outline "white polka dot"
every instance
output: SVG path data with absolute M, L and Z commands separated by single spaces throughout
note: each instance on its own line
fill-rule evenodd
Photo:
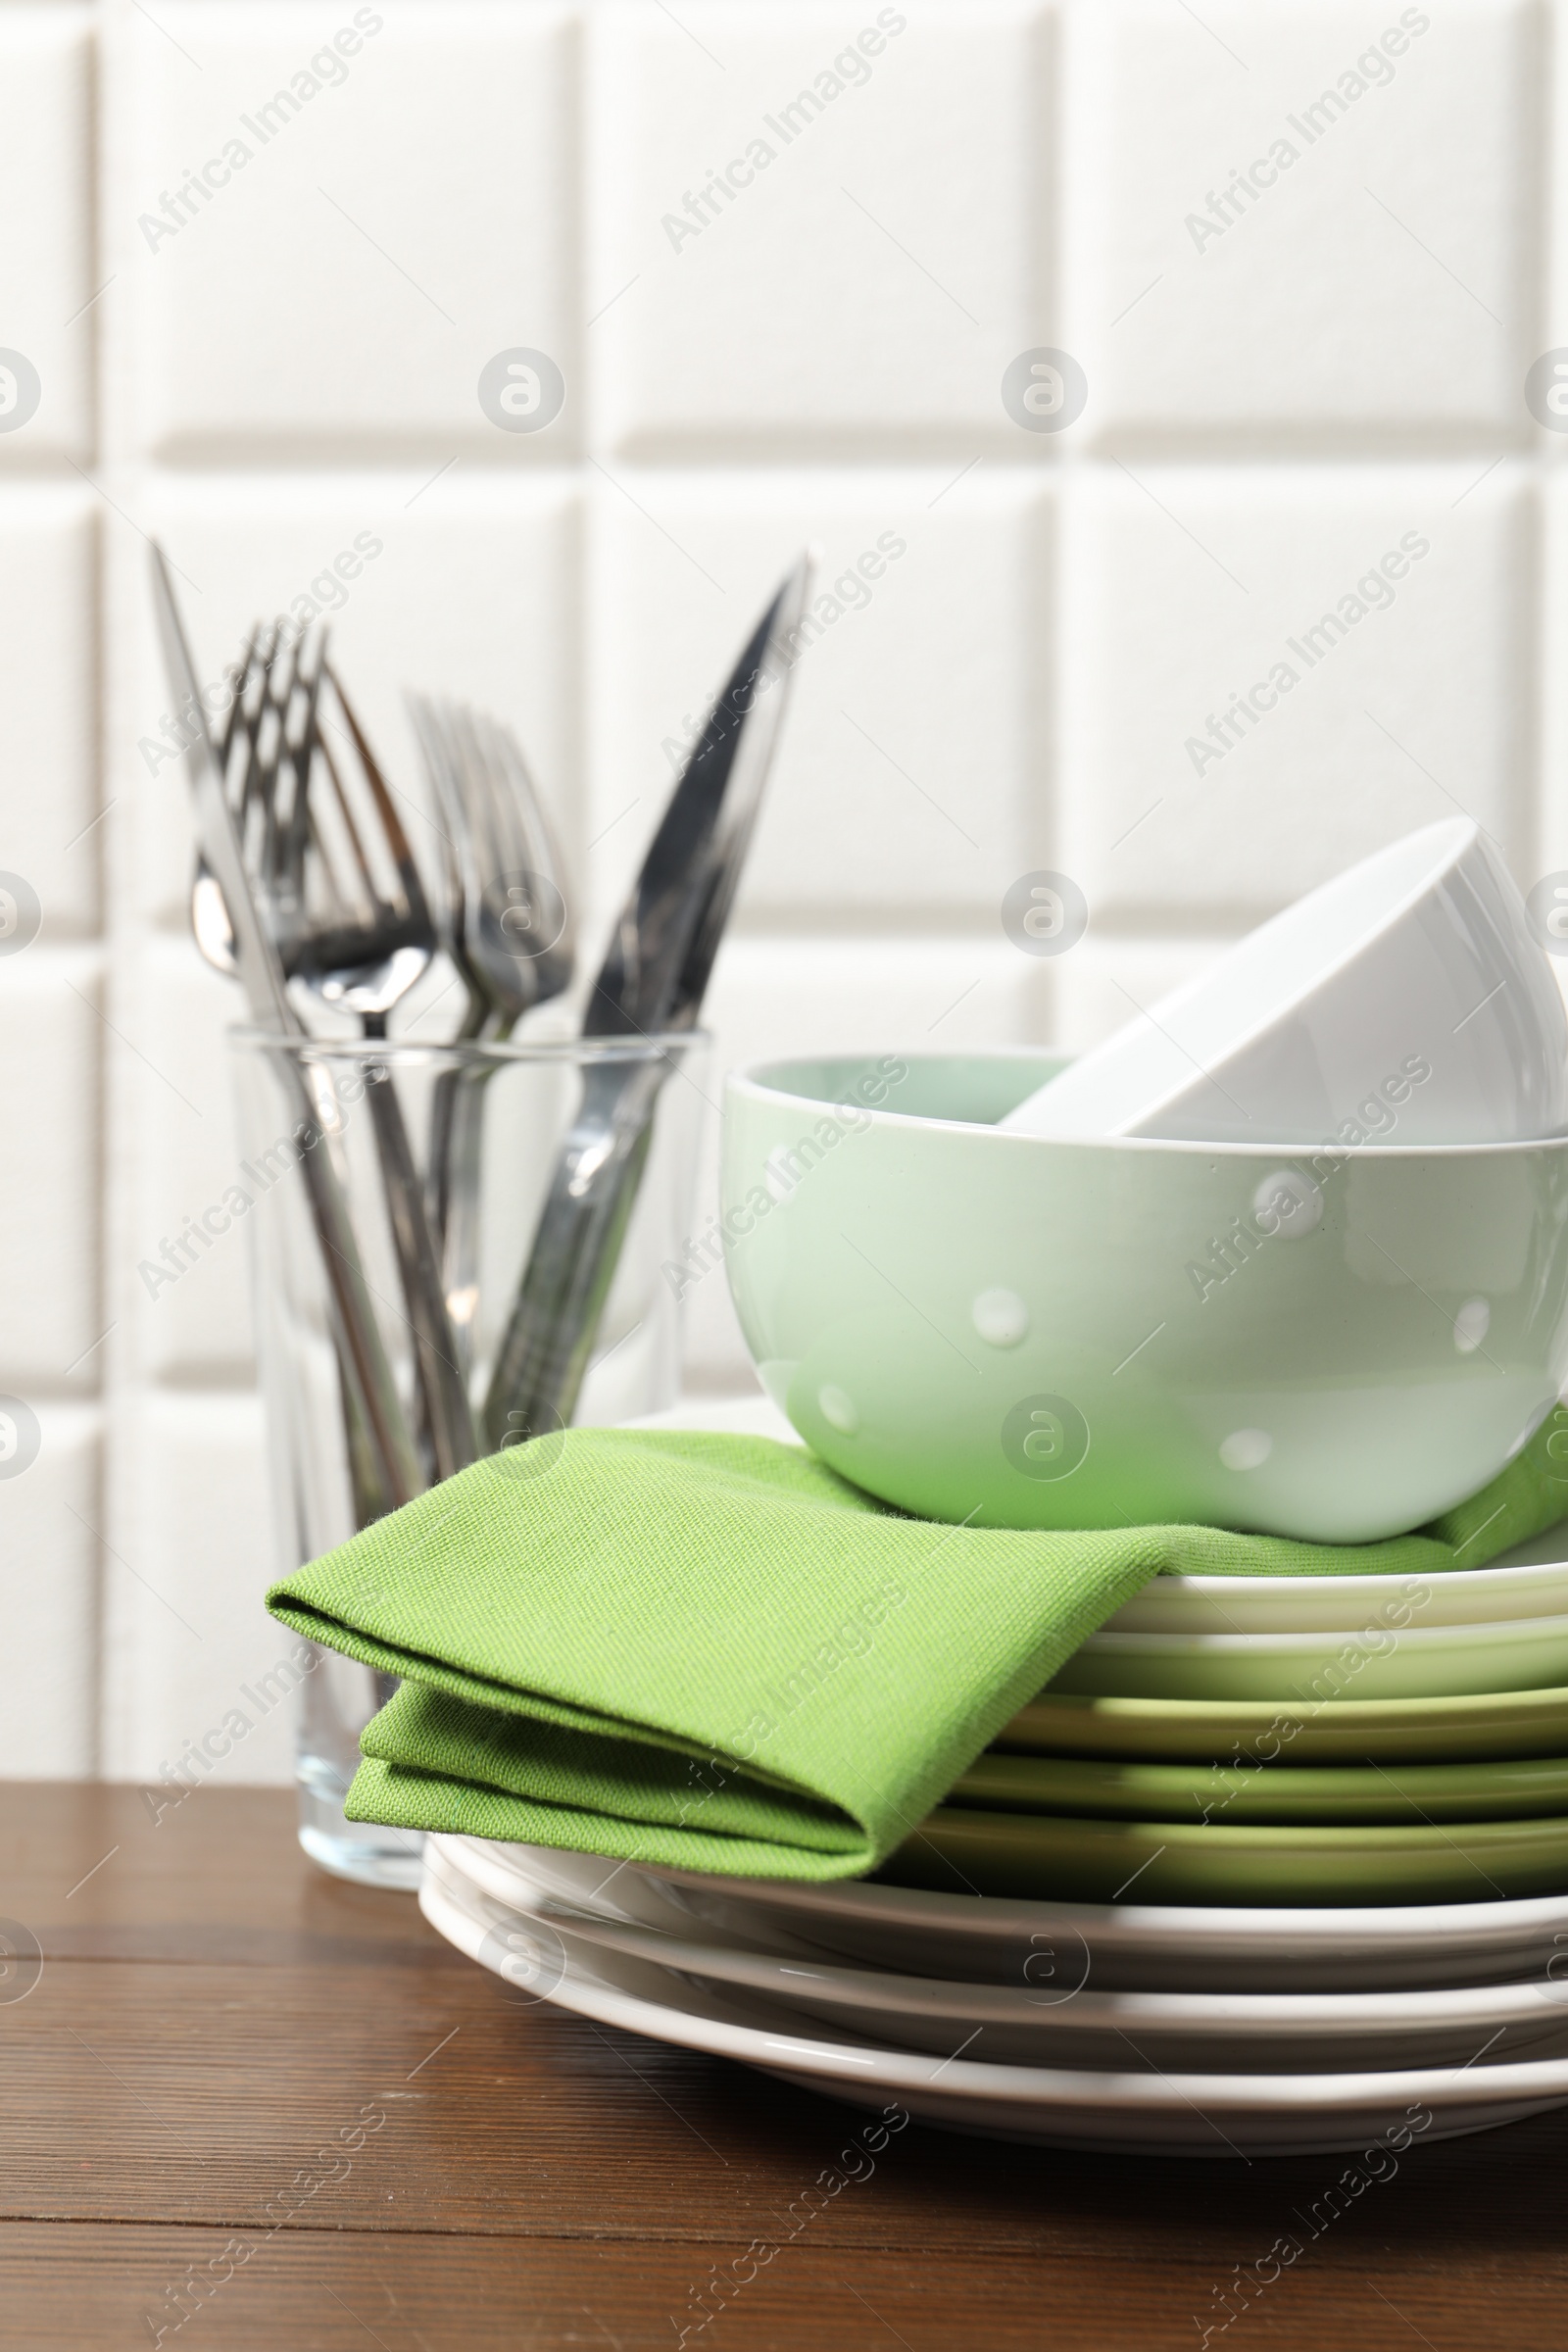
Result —
M 1226 1468 L 1235 1471 L 1247 1471 L 1260 1466 L 1271 1454 L 1273 1442 L 1269 1434 L 1257 1429 L 1245 1429 L 1233 1433 L 1222 1442 L 1218 1449 L 1221 1462 Z
M 971 1304 L 971 1317 L 974 1328 L 980 1338 L 993 1347 L 1006 1348 L 1016 1347 L 1028 1333 L 1029 1315 L 1024 1300 L 1014 1292 L 1005 1288 L 992 1288 L 977 1295 Z
M 1285 1240 L 1302 1239 L 1320 1226 L 1323 1214 L 1323 1197 L 1319 1188 L 1301 1172 L 1288 1167 L 1268 1173 L 1256 1186 L 1251 1204 L 1253 1221 L 1264 1235 Z
M 1476 1350 L 1485 1339 L 1490 1327 L 1491 1314 L 1490 1303 L 1484 1297 L 1474 1297 L 1461 1305 L 1454 1322 L 1454 1346 L 1461 1354 L 1468 1354 Z
M 855 1435 L 860 1427 L 859 1415 L 851 1397 L 839 1386 L 825 1385 L 818 1390 L 818 1405 L 825 1419 L 836 1429 L 846 1435 Z

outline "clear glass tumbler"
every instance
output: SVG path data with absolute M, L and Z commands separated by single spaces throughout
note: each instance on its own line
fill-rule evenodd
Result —
M 678 1395 L 681 1281 L 672 1272 L 689 1245 L 706 1093 L 704 1036 L 488 1046 L 329 1042 L 234 1031 L 244 1156 L 224 1208 L 247 1223 L 267 1424 L 275 1559 L 285 1575 L 470 1458 L 565 1425 L 608 1425 L 665 1408 Z M 344 1878 L 402 1888 L 418 1884 L 420 1838 L 346 1819 L 343 1808 L 365 1723 L 397 1685 L 336 1654 L 319 1649 L 301 1686 L 297 1768 L 301 1844 L 321 1867 Z M 597 1204 L 598 1225 L 582 1224 L 584 1200 Z

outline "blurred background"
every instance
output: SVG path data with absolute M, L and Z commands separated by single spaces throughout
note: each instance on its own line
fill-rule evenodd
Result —
M 238 1008 L 186 935 L 191 828 L 146 586 L 150 536 L 171 551 L 202 676 L 218 678 L 257 615 L 330 616 L 338 661 L 394 782 L 419 792 L 405 689 L 461 694 L 515 727 L 556 814 L 593 957 L 706 707 L 769 589 L 805 538 L 823 547 L 813 636 L 710 1008 L 719 1066 L 783 1049 L 1090 1043 L 1298 892 L 1406 828 L 1465 809 L 1501 841 L 1523 887 L 1568 863 L 1562 737 L 1568 326 L 1560 147 L 1564 10 L 1545 1 L 917 0 L 825 8 L 806 0 L 268 0 L 0 1 L 0 1390 L 37 1416 L 37 1458 L 1 1482 L 0 1774 L 154 1779 L 289 1647 L 260 1605 L 270 1560 L 240 1231 L 152 1297 L 137 1269 L 230 1184 L 238 1158 L 222 1032 Z M 687 1381 L 704 1394 L 752 1385 L 721 1279 L 691 1292 Z M 1087 932 L 1050 956 L 1003 911 L 1010 887 L 1042 869 L 1070 877 L 1089 906 Z M 278 1707 L 220 1769 L 232 1780 L 290 1778 L 288 1708 Z M 518 352 L 554 362 L 563 389 L 518 417 L 497 393 Z

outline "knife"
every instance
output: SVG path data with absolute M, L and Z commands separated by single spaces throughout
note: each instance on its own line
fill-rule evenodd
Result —
M 613 928 L 608 952 L 589 998 L 581 1032 L 585 1040 L 646 1039 L 694 1027 L 736 893 L 785 715 L 798 631 L 809 591 L 814 555 L 808 549 L 785 576 L 714 703 Z M 562 1148 L 483 1406 L 486 1436 L 496 1449 L 563 1428 L 572 1417 L 649 1150 L 658 1096 L 678 1055 L 589 1062 L 576 1118 Z

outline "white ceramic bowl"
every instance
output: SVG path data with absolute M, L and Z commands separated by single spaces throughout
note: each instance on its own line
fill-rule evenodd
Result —
M 1525 902 L 1490 843 L 1470 819 L 1453 819 L 1408 835 L 1304 896 L 1011 1111 L 1002 1124 L 1022 1133 L 1053 1137 L 1159 1136 L 1201 1140 L 1447 1144 L 1547 1135 L 1568 1124 L 1568 1021 L 1548 957 L 1532 934 Z
M 996 1123 L 1054 1066 L 1045 1055 L 1003 1054 L 782 1063 L 732 1074 L 727 1084 L 722 1187 L 728 1280 L 765 1389 L 814 1449 L 851 1480 L 914 1514 L 958 1522 L 1071 1528 L 1203 1522 L 1337 1543 L 1366 1542 L 1421 1525 L 1489 1482 L 1546 1416 L 1568 1373 L 1568 1141 L 1319 1153 L 1131 1139 L 1090 1145 L 1014 1134 Z

